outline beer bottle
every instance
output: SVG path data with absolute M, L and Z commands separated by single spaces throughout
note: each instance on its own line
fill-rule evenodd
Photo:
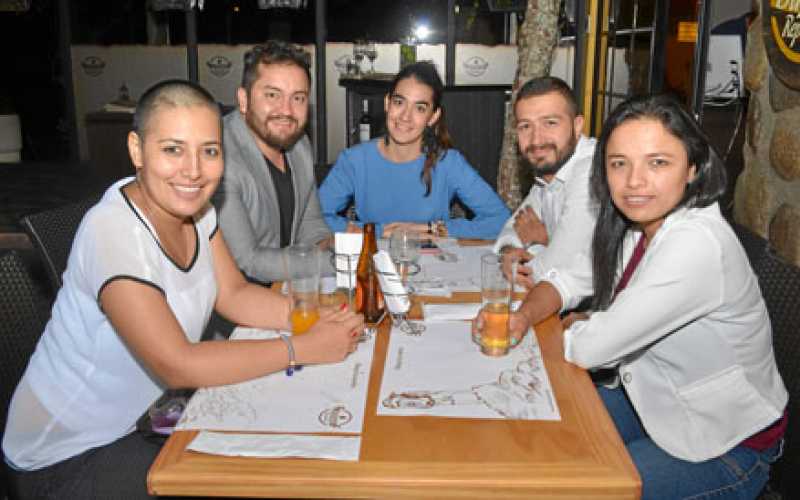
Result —
M 367 99 L 363 99 L 363 109 L 361 117 L 359 121 L 359 143 L 369 142 L 371 138 L 372 134 L 372 121 L 369 115 L 369 102 Z
M 377 250 L 377 243 L 375 235 L 375 227 L 373 223 L 366 223 L 363 229 L 363 243 L 357 266 L 357 275 L 355 300 L 357 312 L 363 314 L 366 323 L 374 324 L 379 322 L 384 312 L 384 303 L 373 258 Z

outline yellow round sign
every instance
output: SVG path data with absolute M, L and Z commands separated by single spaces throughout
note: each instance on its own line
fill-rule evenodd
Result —
M 764 30 L 764 40 L 771 65 L 776 76 L 786 85 L 795 89 L 800 89 L 800 0 L 762 0 L 762 15 Z

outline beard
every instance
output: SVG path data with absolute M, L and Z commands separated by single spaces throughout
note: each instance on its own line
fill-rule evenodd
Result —
M 301 124 L 298 120 L 291 116 L 283 115 L 271 115 L 264 121 L 259 121 L 255 115 L 248 112 L 245 117 L 246 122 L 254 133 L 265 143 L 272 148 L 284 151 L 292 148 L 300 139 L 304 133 L 305 122 Z M 277 121 L 280 120 L 289 120 L 295 124 L 296 129 L 293 133 L 283 134 L 277 134 L 270 131 L 269 125 L 271 121 Z
M 555 143 L 548 143 L 536 145 L 530 144 L 523 152 L 523 157 L 526 163 L 533 169 L 536 176 L 540 177 L 554 175 L 570 160 L 574 153 L 578 142 L 578 138 L 572 134 L 569 140 L 563 149 L 559 149 Z M 549 162 L 545 160 L 532 160 L 535 150 L 551 150 L 554 152 L 555 160 Z

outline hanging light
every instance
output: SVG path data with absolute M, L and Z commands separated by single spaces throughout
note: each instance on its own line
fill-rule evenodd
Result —
M 413 32 L 416 39 L 422 41 L 426 39 L 430 36 L 431 32 L 430 28 L 425 24 L 420 24 L 415 27 Z

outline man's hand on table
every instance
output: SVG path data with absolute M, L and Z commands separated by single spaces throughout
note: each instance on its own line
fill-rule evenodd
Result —
M 512 269 L 513 262 L 517 261 L 516 277 L 515 282 L 529 290 L 534 287 L 534 282 L 531 268 L 524 265 L 534 257 L 524 249 L 507 246 L 500 251 L 503 258 L 503 272 L 507 279 L 511 279 Z
M 316 244 L 319 249 L 324 251 L 330 249 L 334 248 L 335 241 L 333 233 L 331 235 L 318 241 Z

